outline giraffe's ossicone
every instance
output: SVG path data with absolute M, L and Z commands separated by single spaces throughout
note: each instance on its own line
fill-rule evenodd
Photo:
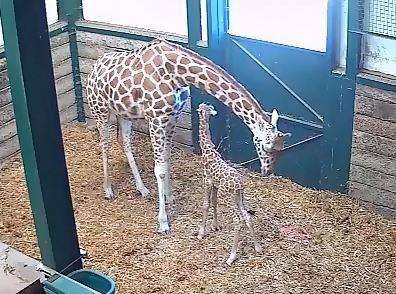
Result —
M 124 144 L 124 148 L 136 182 L 137 189 L 144 195 L 149 195 L 148 190 L 143 184 L 130 147 L 131 141 L 131 120 L 144 118 L 148 121 L 150 136 L 154 153 L 155 165 L 154 172 L 158 183 L 159 203 L 159 232 L 169 232 L 169 223 L 165 208 L 165 200 L 172 201 L 169 176 L 169 166 L 170 148 L 175 127 L 180 113 L 186 101 L 183 95 L 177 95 L 180 90 L 193 85 L 212 95 L 231 109 L 236 115 L 240 117 L 252 132 L 256 148 L 261 162 L 263 175 L 271 170 L 277 155 L 283 145 L 284 134 L 278 131 L 276 124 L 277 116 L 271 120 L 251 94 L 236 80 L 228 73 L 208 59 L 188 49 L 164 40 L 155 40 L 132 52 L 119 52 L 107 53 L 97 60 L 87 80 L 87 101 L 100 133 L 101 139 L 104 175 L 104 189 L 107 197 L 111 199 L 114 195 L 109 177 L 108 154 L 109 137 L 108 132 L 109 117 L 112 112 L 119 118 Z

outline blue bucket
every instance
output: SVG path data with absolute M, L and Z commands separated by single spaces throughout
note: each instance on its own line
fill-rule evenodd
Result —
M 102 294 L 115 294 L 115 282 L 110 278 L 99 272 L 92 270 L 85 269 L 81 269 L 73 272 L 68 275 L 68 277 Z

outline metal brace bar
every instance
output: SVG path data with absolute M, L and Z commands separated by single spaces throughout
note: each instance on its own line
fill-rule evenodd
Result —
M 284 88 L 298 101 L 307 109 L 318 119 L 323 123 L 324 121 L 322 117 L 308 104 L 296 93 L 288 86 L 275 74 L 265 65 L 259 60 L 246 48 L 241 44 L 237 41 L 232 38 L 231 37 L 231 41 L 236 45 L 246 54 L 258 65 L 264 70 L 274 79 Z

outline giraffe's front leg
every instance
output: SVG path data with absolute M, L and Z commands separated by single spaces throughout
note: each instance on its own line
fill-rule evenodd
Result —
M 169 233 L 170 230 L 168 218 L 166 210 L 165 197 L 166 179 L 168 170 L 167 169 L 167 159 L 168 161 L 166 150 L 166 139 L 165 135 L 166 129 L 166 122 L 161 121 L 159 118 L 154 118 L 149 121 L 150 138 L 152 142 L 154 153 L 155 162 L 155 166 L 154 171 L 157 182 L 158 188 L 158 203 L 159 207 L 158 216 L 159 227 L 158 232 L 165 234 Z
M 156 162 L 155 165 L 155 175 L 157 180 L 158 188 L 158 200 L 159 208 L 158 217 L 159 227 L 158 232 L 162 234 L 166 234 L 170 232 L 170 230 L 167 213 L 166 211 L 165 194 L 165 185 L 166 167 L 164 163 L 162 162 Z
M 199 230 L 198 237 L 200 239 L 204 238 L 204 237 L 206 233 L 206 225 L 208 214 L 209 209 L 213 191 L 214 187 L 211 182 L 207 185 L 207 189 L 202 208 L 202 222 L 201 226 Z

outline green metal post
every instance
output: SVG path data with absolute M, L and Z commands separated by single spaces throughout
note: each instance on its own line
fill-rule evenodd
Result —
M 186 0 L 187 12 L 188 35 L 188 43 L 190 48 L 193 48 L 197 46 L 197 42 L 201 40 L 202 39 L 202 35 L 201 12 L 201 8 L 200 1 L 198 0 Z
M 224 38 L 224 34 L 227 32 L 228 24 L 228 0 L 207 0 L 207 10 L 208 18 L 207 16 L 208 24 L 208 45 L 210 48 L 214 48 L 220 45 Z
M 361 5 L 359 4 L 360 0 L 348 0 L 348 22 L 347 45 L 346 73 L 349 80 L 350 79 L 356 81 L 356 76 L 359 70 L 360 65 L 361 45 L 361 41 L 362 35 L 356 32 L 361 31 L 360 24 L 360 20 L 362 16 L 363 11 Z
M 48 31 L 45 6 L 45 0 L 1 0 L 2 22 L 8 72 L 14 109 L 30 201 L 43 263 L 55 270 L 69 272 L 82 267 L 71 198 L 61 133 Z
M 80 70 L 78 49 L 77 42 L 77 34 L 76 21 L 83 19 L 82 0 L 57 0 L 58 14 L 59 20 L 65 21 L 69 24 L 67 26 L 69 38 L 69 46 L 71 57 L 73 78 L 77 109 L 77 120 L 80 122 L 86 122 L 85 115 L 83 97 L 83 93 Z
M 224 42 L 225 35 L 227 28 L 227 0 L 207 0 L 206 3 L 207 10 L 208 34 L 208 45 L 207 56 L 212 60 L 221 66 L 225 65 Z M 201 102 L 210 102 L 215 106 L 219 114 L 219 115 L 214 118 L 213 127 L 211 131 L 213 140 L 216 145 L 222 141 L 222 147 L 220 151 L 224 157 L 228 158 L 228 154 L 229 148 L 223 146 L 229 145 L 228 134 L 230 132 L 224 132 L 224 130 L 228 130 L 228 121 L 229 109 L 209 95 L 196 89 L 192 89 L 191 96 L 193 97 L 192 102 L 193 139 L 195 152 L 198 152 L 199 148 L 198 137 L 198 115 L 195 110 Z M 189 31 L 195 32 L 195 35 L 189 36 L 189 44 L 197 45 L 195 41 L 199 31 L 200 33 L 202 28 L 198 27 L 198 21 L 200 24 L 200 14 L 197 7 L 198 3 L 194 4 L 187 0 L 188 8 L 192 17 L 188 19 L 189 27 Z M 196 45 L 193 49 L 199 51 Z M 197 0 L 192 2 L 201 2 Z

